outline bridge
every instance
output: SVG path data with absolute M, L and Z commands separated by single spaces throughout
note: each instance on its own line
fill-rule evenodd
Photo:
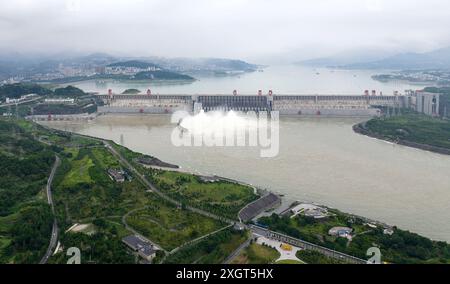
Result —
M 252 111 L 258 112 L 263 111 L 277 111 L 282 115 L 306 115 L 371 116 L 379 115 L 382 107 L 399 108 L 403 108 L 410 107 L 410 101 L 408 96 L 400 95 L 391 95 L 387 96 L 377 95 L 288 95 L 268 93 L 270 95 L 239 95 L 235 94 L 231 95 L 218 94 L 196 95 L 179 94 L 177 95 L 168 95 L 160 94 L 154 95 L 150 93 L 146 94 L 127 95 L 125 94 L 116 95 L 111 92 L 107 94 L 97 95 L 106 104 L 98 109 L 100 113 L 172 113 L 178 110 L 182 110 L 195 113 L 201 110 L 206 111 L 230 111 L 230 110 L 247 112 Z

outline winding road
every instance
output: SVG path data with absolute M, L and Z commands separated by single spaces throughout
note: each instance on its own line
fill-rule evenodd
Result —
M 52 196 L 51 187 L 54 177 L 55 173 L 57 169 L 61 163 L 60 159 L 56 154 L 55 158 L 55 162 L 52 169 L 49 177 L 47 182 L 46 191 L 47 195 L 48 203 L 51 207 L 52 212 L 54 216 L 54 218 L 50 243 L 45 254 L 42 258 L 39 263 L 42 264 L 48 263 L 47 262 L 53 251 L 58 241 L 58 230 L 57 220 L 55 215 L 55 211 Z

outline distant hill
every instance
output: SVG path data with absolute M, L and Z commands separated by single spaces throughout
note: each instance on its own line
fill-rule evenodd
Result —
M 182 80 L 193 81 L 196 79 L 192 77 L 191 76 L 178 73 L 169 71 L 160 70 L 158 71 L 150 71 L 140 72 L 135 75 L 132 79 L 137 80 Z
M 251 72 L 257 70 L 260 66 L 253 64 L 241 60 L 233 59 L 211 58 L 171 58 L 151 57 L 146 59 L 159 65 L 165 69 L 173 71 L 195 72 L 208 71 L 212 72 L 216 71 L 233 72 L 239 71 L 244 72 Z
M 422 53 L 404 53 L 388 57 L 384 59 L 375 61 L 367 62 L 345 65 L 342 67 L 352 69 L 391 69 L 406 70 L 404 69 L 412 70 L 435 69 L 450 69 L 450 47 L 441 49 L 430 52 Z
M 146 69 L 147 68 L 154 68 L 161 69 L 161 67 L 155 64 L 141 61 L 135 60 L 128 60 L 130 61 L 126 61 L 118 62 L 107 65 L 107 67 L 130 67 Z
M 126 90 L 121 93 L 124 94 L 137 94 L 141 93 L 141 91 L 137 89 L 126 89 Z
M 0 87 L 0 99 L 3 99 L 2 100 L 7 97 L 10 98 L 18 98 L 23 95 L 32 94 L 44 95 L 48 95 L 52 93 L 53 92 L 49 89 L 37 84 L 32 84 L 16 83 L 14 84 L 9 84 L 1 86 Z
M 386 58 L 395 54 L 395 53 L 383 50 L 373 49 L 364 49 L 362 50 L 352 50 L 344 52 L 339 53 L 332 56 L 316 58 L 297 62 L 295 64 L 314 67 L 339 67 L 347 65 L 356 64 L 375 61 L 380 60 Z
M 82 90 L 81 89 L 68 85 L 70 86 L 68 86 L 64 88 L 58 88 L 54 90 L 54 95 L 60 97 L 79 97 L 84 96 L 87 94 Z

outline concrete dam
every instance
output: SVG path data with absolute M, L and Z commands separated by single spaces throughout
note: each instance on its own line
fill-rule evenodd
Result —
M 232 110 L 245 112 L 252 111 L 258 112 L 263 111 L 278 111 L 280 115 L 331 116 L 375 116 L 381 113 L 381 108 L 389 107 L 392 108 L 402 108 L 409 107 L 409 97 L 402 95 L 379 96 L 357 95 L 277 95 L 269 93 L 269 95 L 218 95 L 164 95 L 160 94 L 116 95 L 111 93 L 97 96 L 104 101 L 104 105 L 98 108 L 98 113 L 137 113 L 160 114 L 169 114 L 181 110 L 193 113 L 202 110 L 206 112 L 211 111 L 228 111 Z

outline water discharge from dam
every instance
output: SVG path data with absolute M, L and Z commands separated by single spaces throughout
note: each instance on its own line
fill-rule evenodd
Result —
M 279 152 L 279 114 L 276 112 L 268 112 L 264 111 L 256 113 L 256 112 L 217 111 L 205 112 L 201 110 L 196 114 L 190 114 L 185 111 L 178 111 L 171 115 L 171 122 L 178 125 L 172 132 L 171 137 L 172 146 L 181 147 L 200 147 L 204 146 L 211 147 L 259 147 L 261 157 L 275 157 Z
M 249 147 L 173 147 L 170 138 L 176 124 L 170 123 L 170 116 L 166 115 L 104 115 L 93 121 L 73 122 L 45 122 L 51 127 L 114 140 L 135 151 L 156 156 L 164 161 L 180 165 L 185 170 L 206 174 L 215 174 L 247 182 L 283 194 L 290 199 L 316 202 L 345 211 L 388 223 L 439 240 L 450 240 L 450 157 L 381 141 L 357 134 L 352 131 L 352 126 L 365 119 L 351 118 L 316 118 L 284 117 L 280 118 L 280 153 L 274 158 L 261 158 L 257 148 Z M 235 119 L 231 113 L 214 119 L 220 120 Z
M 206 135 L 223 136 L 227 132 L 244 133 L 248 131 L 255 131 L 258 126 L 256 119 L 252 119 L 241 113 L 233 111 L 226 111 L 228 112 L 218 111 L 206 112 L 200 111 L 198 114 L 190 115 L 183 118 L 180 123 L 180 126 L 196 135 Z

